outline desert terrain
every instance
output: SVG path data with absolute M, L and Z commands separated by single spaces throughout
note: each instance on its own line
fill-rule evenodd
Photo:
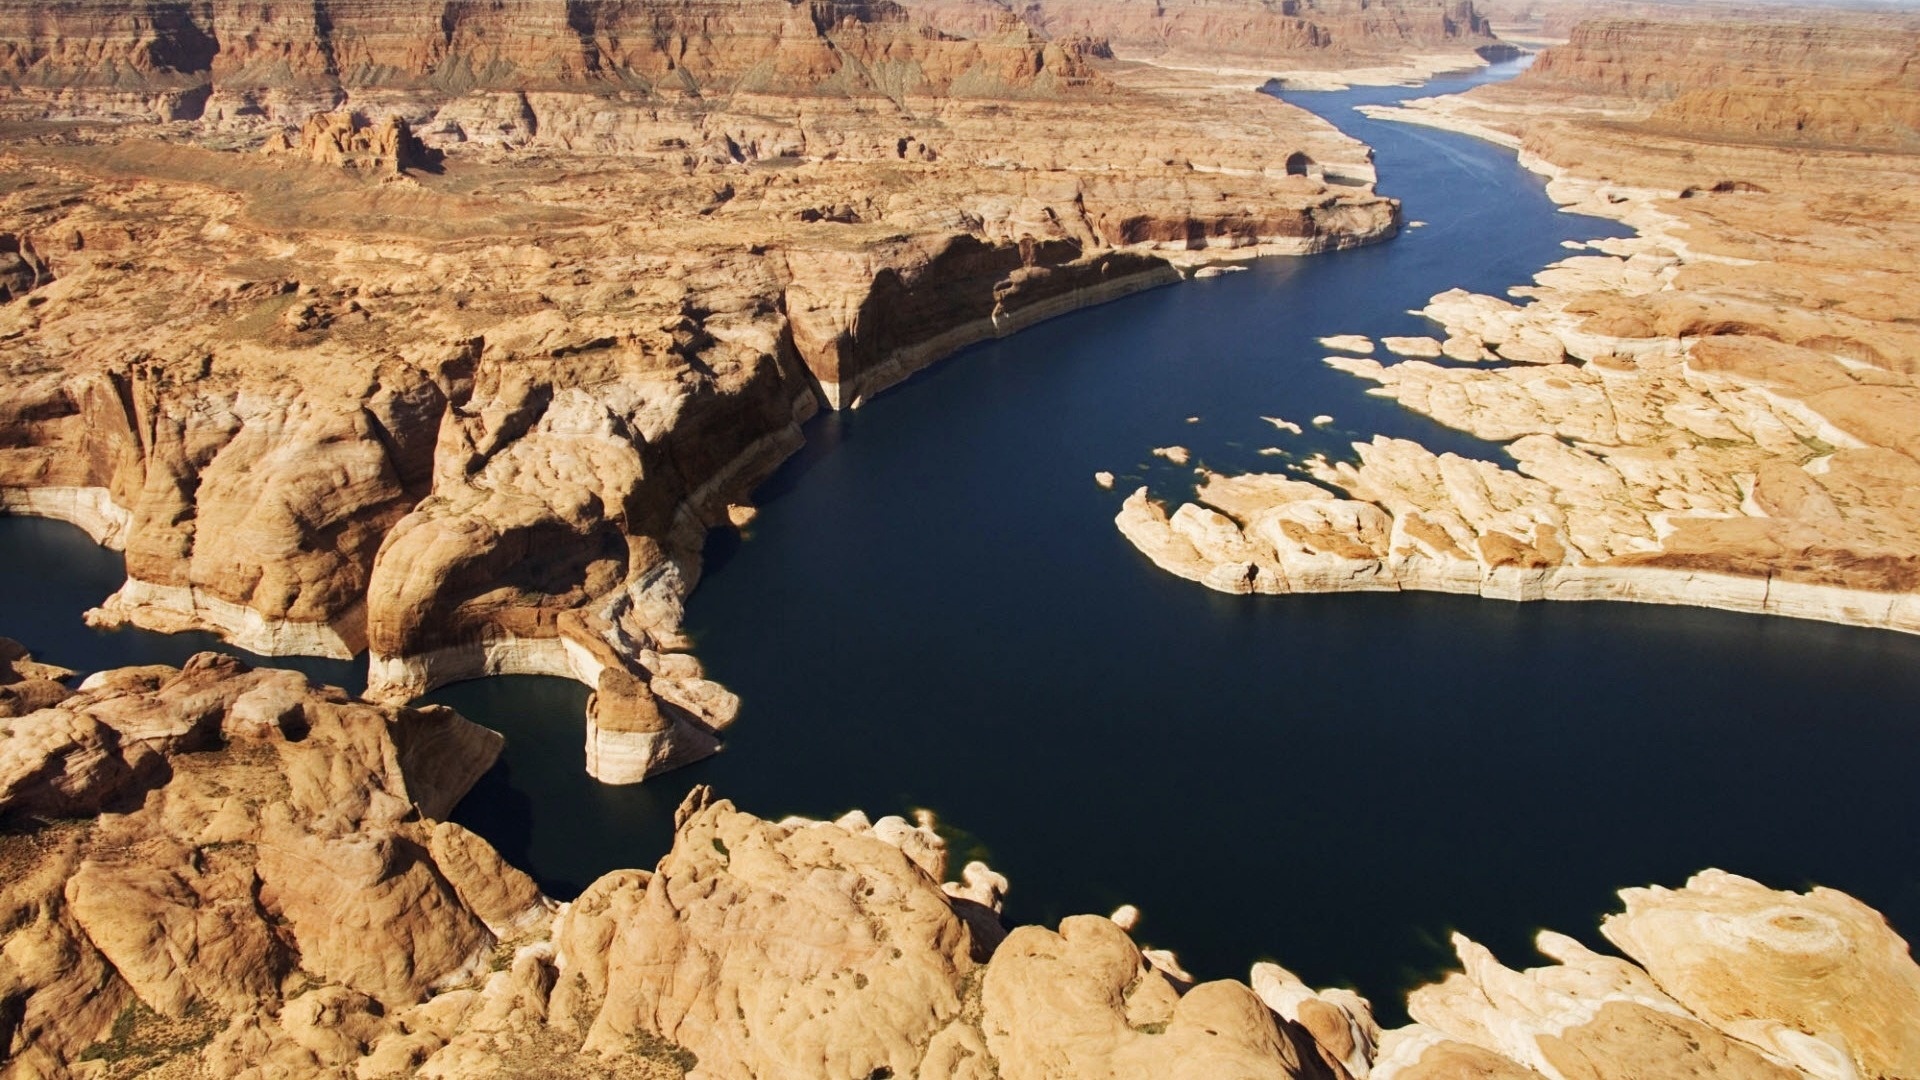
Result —
M 1787 22 L 1588 20 L 1516 81 L 1404 107 L 1393 118 L 1466 131 L 1514 146 L 1567 208 L 1626 221 L 1639 233 L 1565 258 L 1507 299 L 1455 291 L 1434 296 L 1424 311 L 1437 330 L 1428 338 L 1328 341 L 1328 364 L 1379 385 L 1371 392 L 1504 447 L 1512 466 L 1434 453 L 1410 440 L 1380 438 L 1356 445 L 1356 461 L 1310 461 L 1298 473 L 1204 478 L 1195 501 L 1169 513 L 1140 492 L 1120 515 L 1120 528 L 1163 567 L 1230 592 L 1426 589 L 1513 599 L 1606 599 L 1685 603 L 1920 632 L 1920 522 L 1911 494 L 1920 421 L 1912 248 L 1920 218 L 1911 183 L 1920 150 L 1920 87 L 1912 76 L 1920 28 L 1910 17 L 1856 15 L 1797 25 Z
M 1364 998 L 1255 962 L 1244 979 L 1195 981 L 1172 953 L 1136 945 L 1132 909 L 1009 928 L 999 915 L 1009 882 L 980 861 L 956 868 L 932 821 L 760 819 L 701 786 L 678 808 L 672 852 L 559 903 L 448 814 L 501 752 L 501 737 L 445 708 L 406 704 L 433 685 L 492 672 L 560 673 L 589 684 L 588 766 L 603 781 L 632 782 L 712 751 L 739 703 L 705 675 L 679 626 L 707 530 L 749 525 L 753 486 L 796 449 L 815 410 L 852 408 L 965 344 L 1234 260 L 1381 242 L 1402 225 L 1359 144 L 1223 71 L 1416 70 L 1437 54 L 1472 65 L 1495 40 L 1470 4 L 994 4 L 324 1 L 299 10 L 239 2 L 38 5 L 0 2 L 6 132 L 0 143 L 0 507 L 72 522 L 126 555 L 127 583 L 89 616 L 98 625 L 211 630 L 262 654 L 368 655 L 367 699 L 221 654 L 77 677 L 28 643 L 0 642 L 0 1077 L 280 1077 L 1367 1078 L 1920 1077 L 1920 965 L 1878 913 L 1836 890 L 1781 891 L 1710 869 L 1677 888 L 1628 888 L 1599 930 L 1615 954 L 1543 930 L 1544 966 L 1522 970 L 1457 936 L 1459 971 L 1410 995 L 1411 1024 L 1384 1031 Z M 1462 464 L 1395 441 L 1289 476 L 1205 477 L 1198 507 L 1129 500 L 1120 526 L 1158 564 L 1228 591 L 1435 587 L 1502 595 L 1663 599 L 1920 629 L 1915 547 L 1911 129 L 1912 34 L 1891 23 L 1724 35 L 1709 25 L 1587 21 L 1524 79 L 1407 115 L 1514 142 L 1572 204 L 1629 220 L 1641 233 L 1543 272 L 1524 307 L 1466 294 L 1434 298 L 1435 339 L 1383 343 L 1417 358 L 1382 365 L 1371 339 L 1330 343 L 1336 364 L 1408 407 L 1512 446 L 1518 470 Z M 1841 87 L 1814 82 L 1838 54 L 1879 57 Z M 1771 80 L 1735 94 L 1728 72 Z

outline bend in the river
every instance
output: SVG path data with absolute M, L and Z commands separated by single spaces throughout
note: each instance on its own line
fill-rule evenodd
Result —
M 1366 119 L 1350 106 L 1462 89 L 1498 71 L 1428 85 L 1291 96 L 1375 147 L 1383 192 L 1401 197 L 1412 228 L 1387 245 L 1307 259 L 1265 260 L 1240 273 L 1131 297 L 971 349 L 859 411 L 816 419 L 806 448 L 758 493 L 762 512 L 745 541 L 717 534 L 688 619 L 704 662 L 746 702 L 726 754 L 635 788 L 587 782 L 579 726 L 586 688 L 561 679 L 497 678 L 450 686 L 431 696 L 509 734 L 508 755 L 455 814 L 563 897 L 610 868 L 651 865 L 668 847 L 672 807 L 698 782 L 764 816 L 936 810 L 964 858 L 984 857 L 1013 880 L 1008 916 L 1026 923 L 1138 903 L 1144 940 L 1175 948 L 1196 975 L 1242 975 L 1253 959 L 1274 957 L 1316 984 L 1352 983 L 1393 1013 L 1403 988 L 1446 962 L 1445 930 L 1458 927 L 1517 962 L 1538 925 L 1587 936 L 1614 890 L 1718 865 L 1784 887 L 1815 881 L 1852 891 L 1910 932 L 1920 926 L 1920 790 L 1911 784 L 1911 731 L 1885 703 L 1920 699 L 1920 639 L 1822 624 L 1659 606 L 1513 604 L 1439 595 L 1223 597 L 1155 571 L 1111 526 L 1121 496 L 1139 483 L 1182 497 L 1194 476 L 1147 451 L 1178 443 L 1218 472 L 1263 471 L 1382 432 L 1497 461 L 1502 451 L 1363 393 L 1366 385 L 1321 364 L 1320 335 L 1430 333 L 1410 309 L 1452 286 L 1499 294 L 1562 255 L 1561 241 L 1620 234 L 1617 224 L 1559 214 L 1509 152 L 1462 136 Z M 85 630 L 78 613 L 120 584 L 119 559 L 59 523 L 0 519 L 10 601 L 0 627 L 51 661 L 90 668 L 183 659 L 212 639 Z M 365 675 L 345 663 L 273 661 L 352 687 Z M 1114 492 L 1093 485 L 1097 469 L 1122 474 Z M 1263 416 L 1301 423 L 1303 435 L 1284 434 Z

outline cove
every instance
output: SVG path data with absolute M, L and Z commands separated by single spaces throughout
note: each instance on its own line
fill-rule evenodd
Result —
M 688 618 L 703 662 L 745 701 L 724 755 L 635 788 L 603 788 L 584 777 L 580 722 L 586 689 L 559 679 L 500 678 L 450 686 L 430 695 L 509 735 L 508 754 L 455 813 L 563 898 L 611 868 L 652 865 L 670 844 L 672 807 L 697 782 L 763 816 L 936 811 L 962 860 L 983 857 L 1012 879 L 1008 918 L 1029 923 L 1138 903 L 1143 941 L 1174 948 L 1196 976 L 1243 976 L 1253 959 L 1274 958 L 1315 984 L 1356 985 L 1393 1019 L 1403 990 L 1446 964 L 1445 932 L 1458 928 L 1524 965 L 1533 928 L 1547 925 L 1600 945 L 1592 929 L 1619 886 L 1677 882 L 1712 864 L 1785 887 L 1817 882 L 1852 891 L 1910 934 L 1920 929 L 1920 855 L 1911 717 L 1920 695 L 1920 638 L 1684 608 L 1498 602 L 1436 595 L 1225 597 L 1155 571 L 1111 526 L 1122 497 L 1142 482 L 1168 498 L 1189 493 L 1193 474 L 1147 454 L 1151 446 L 1186 445 L 1199 463 L 1226 472 L 1270 470 L 1315 452 L 1347 458 L 1349 441 L 1381 432 L 1496 461 L 1501 451 L 1364 394 L 1365 384 L 1320 365 L 1319 335 L 1430 333 L 1408 310 L 1450 286 L 1499 294 L 1563 254 L 1560 241 L 1619 234 L 1616 224 L 1557 213 L 1510 153 L 1461 136 L 1367 120 L 1350 106 L 1460 90 L 1510 69 L 1404 87 L 1288 96 L 1375 147 L 1382 184 L 1422 226 L 1374 249 L 1276 261 L 1074 314 L 956 356 L 856 411 L 815 420 L 807 447 L 756 495 L 763 511 L 746 540 L 716 533 Z M 83 669 L 179 660 L 216 643 L 207 636 L 88 631 L 78 617 L 121 582 L 120 560 L 60 523 L 0 519 L 0 629 L 48 660 Z M 271 660 L 355 689 L 362 664 Z M 1279 433 L 1262 415 L 1308 425 L 1299 437 Z M 1091 482 L 1102 468 L 1122 475 L 1113 492 Z

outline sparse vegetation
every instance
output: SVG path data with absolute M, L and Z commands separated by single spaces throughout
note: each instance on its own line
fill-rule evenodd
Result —
M 636 1055 L 645 1059 L 667 1065 L 678 1070 L 678 1075 L 683 1076 L 699 1065 L 697 1056 L 685 1048 L 654 1033 L 643 1030 L 635 1033 L 633 1040 Z
M 184 1016 L 176 1019 L 160 1015 L 136 999 L 117 1016 L 107 1038 L 80 1053 L 79 1060 L 103 1062 L 107 1065 L 106 1077 L 135 1077 L 179 1056 L 196 1052 L 210 1042 L 219 1025 L 219 1020 L 197 1003 L 189 1007 Z

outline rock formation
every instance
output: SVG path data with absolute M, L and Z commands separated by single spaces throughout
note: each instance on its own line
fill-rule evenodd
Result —
M 1308 0 L 1302 3 L 1155 3 L 1053 0 L 1018 7 L 989 0 L 916 0 L 907 11 L 888 0 L 788 3 L 783 0 L 738 0 L 716 5 L 653 2 L 580 4 L 551 0 L 445 6 L 408 0 L 324 0 L 292 8 L 230 0 L 131 7 L 94 0 L 48 7 L 30 0 L 0 3 L 0 76 L 32 110 L 56 116 L 297 123 L 356 98 L 384 97 L 427 130 L 461 139 L 525 138 L 554 120 L 554 97 L 723 98 L 731 94 L 846 93 L 999 97 L 1058 91 L 1092 79 L 1085 60 L 1105 54 L 1108 39 L 1133 51 L 1167 58 L 1236 56 L 1334 66 L 1443 49 L 1465 52 L 1495 40 L 1469 0 Z M 608 109 L 562 107 L 562 125 L 620 123 Z
M 378 127 L 349 112 L 316 114 L 308 119 L 297 135 L 276 131 L 261 148 L 268 154 L 296 154 L 312 162 L 392 176 L 403 174 L 411 169 L 437 167 L 441 156 L 423 146 L 404 119 L 390 115 Z
M 699 787 L 677 811 L 675 845 L 653 870 L 616 870 L 557 906 L 473 833 L 439 821 L 498 751 L 499 738 L 447 711 L 368 706 L 286 671 L 257 670 L 209 653 L 184 666 L 103 671 L 72 692 L 7 642 L 13 682 L 55 686 L 33 707 L 11 697 L 0 744 L 0 1078 L 205 1074 L 250 1078 L 506 1076 L 1064 1078 L 1164 1077 L 1353 1080 L 1370 1077 L 1912 1076 L 1920 1066 L 1920 967 L 1876 912 L 1831 889 L 1796 896 L 1711 870 L 1678 889 L 1632 889 L 1601 930 L 1632 963 L 1544 932 L 1539 944 L 1557 965 L 1518 973 L 1460 938 L 1461 972 L 1410 996 L 1415 1025 L 1382 1033 L 1366 1000 L 1345 989 L 1315 991 L 1274 963 L 1255 964 L 1249 981 L 1192 982 L 1164 950 L 1142 950 L 1115 918 L 1084 916 L 1006 931 L 998 912 L 1008 882 L 976 862 L 950 882 L 944 841 L 925 822 L 754 818 Z
M 1108 41 L 1123 56 L 1151 58 L 1157 62 L 1212 67 L 1235 64 L 1254 69 L 1274 65 L 1343 68 L 1381 62 L 1400 62 L 1412 54 L 1452 51 L 1462 55 L 1496 42 L 1487 22 L 1468 0 L 1363 2 L 1352 0 L 1316 0 L 1279 4 L 1251 0 L 1147 2 L 1143 0 L 1034 0 L 1018 5 L 990 0 L 907 0 L 906 6 L 943 29 L 971 36 L 1016 15 L 1056 39 L 1079 36 Z
M 60 1076 L 93 1045 L 111 1038 L 115 1055 L 163 1055 L 202 1043 L 232 1019 L 223 1039 L 236 1038 L 253 1017 L 324 1000 L 402 1007 L 476 974 L 495 945 L 494 930 L 526 927 L 547 905 L 521 873 L 504 866 L 478 838 L 443 836 L 456 826 L 434 826 L 498 756 L 501 738 L 443 708 L 389 709 L 359 703 L 290 671 L 250 670 L 230 657 L 202 653 L 181 668 L 145 667 L 102 672 L 71 692 L 5 641 L 12 679 L 0 732 L 0 817 L 4 817 L 4 961 L 0 963 L 4 1076 Z M 158 1027 L 162 1042 L 134 1045 L 122 1026 Z M 283 1071 L 318 1064 L 292 1047 Z
M 1209 478 L 1193 503 L 1168 513 L 1137 492 L 1120 513 L 1119 526 L 1160 566 L 1230 592 L 1421 588 L 1515 599 L 1615 599 L 1686 603 L 1920 631 L 1920 516 L 1907 492 L 1920 473 L 1920 426 L 1913 246 L 1920 215 L 1908 181 L 1919 158 L 1892 151 L 1917 135 L 1903 108 L 1879 109 L 1879 97 L 1919 103 L 1912 18 L 1813 26 L 1605 22 L 1584 27 L 1516 83 L 1418 103 L 1393 116 L 1471 131 L 1522 146 L 1522 160 L 1554 177 L 1548 192 L 1572 209 L 1627 220 L 1640 236 L 1598 243 L 1539 274 L 1524 306 L 1456 290 L 1434 297 L 1424 312 L 1446 339 L 1421 345 L 1455 363 L 1331 357 L 1327 363 L 1378 385 L 1372 392 L 1505 447 L 1515 466 L 1434 453 L 1412 441 L 1381 438 L 1356 444 L 1354 461 L 1311 460 L 1296 476 Z M 1832 106 L 1825 84 L 1848 42 L 1863 44 L 1839 80 L 1876 120 Z M 1800 104 L 1751 114 L 1719 107 L 1750 85 Z M 1677 65 L 1672 56 L 1717 58 Z
M 1724 16 L 1707 23 L 1593 18 L 1574 27 L 1566 46 L 1548 50 L 1517 84 L 1651 106 L 1647 127 L 1687 138 L 1716 137 L 1747 142 L 1781 142 L 1800 148 L 1863 148 L 1920 153 L 1920 25 L 1910 18 L 1841 15 L 1814 24 L 1773 19 Z
M 135 7 L 92 0 L 50 8 L 23 0 L 0 4 L 0 72 L 23 104 L 58 115 L 89 114 L 132 118 L 300 121 L 360 96 L 389 96 L 399 108 L 432 110 L 459 98 L 440 130 L 460 136 L 466 122 L 511 121 L 529 116 L 529 92 L 585 93 L 610 100 L 629 94 L 694 97 L 824 91 L 908 95 L 1055 89 L 1088 77 L 1079 62 L 1092 43 L 1039 43 L 1015 20 L 1007 35 L 963 42 L 926 33 L 892 2 L 795 4 L 756 0 L 709 6 L 669 3 L 570 4 L 560 0 L 444 5 L 405 0 L 325 0 L 291 9 L 234 0 Z
M 1273 98 L 1180 72 L 1113 65 L 1098 42 L 1045 38 L 1017 20 L 973 39 L 939 33 L 890 3 L 818 6 L 745 0 L 699 9 L 662 3 L 445 5 L 344 0 L 293 9 L 227 2 L 160 6 L 150 19 L 111 4 L 0 4 L 7 111 L 22 119 L 0 154 L 0 287 L 15 301 L 0 307 L 0 508 L 71 520 L 127 554 L 128 582 L 89 616 L 98 624 L 212 630 L 258 653 L 369 654 L 374 694 L 398 702 L 449 680 L 497 672 L 565 674 L 596 689 L 588 743 L 596 776 L 626 782 L 712 751 L 736 704 L 703 676 L 677 629 L 680 602 L 697 579 L 704 529 L 737 519 L 753 486 L 802 442 L 799 425 L 819 407 L 850 407 L 959 347 L 1064 311 L 1169 281 L 1204 261 L 1331 249 L 1391 235 L 1398 207 L 1370 191 L 1365 149 Z M 48 124 L 65 117 L 179 118 L 195 123 Z

